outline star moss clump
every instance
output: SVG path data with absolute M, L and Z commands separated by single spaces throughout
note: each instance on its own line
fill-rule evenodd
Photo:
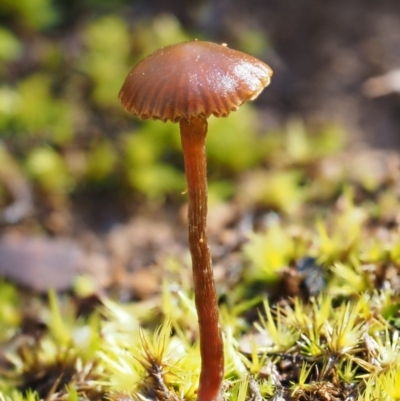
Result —
M 400 399 L 400 227 L 400 171 L 397 157 L 388 153 L 338 151 L 337 135 L 325 132 L 312 137 L 298 123 L 287 128 L 286 138 L 272 136 L 268 139 L 273 150 L 263 168 L 249 171 L 238 185 L 236 201 L 241 211 L 235 230 L 243 235 L 239 246 L 232 251 L 235 263 L 230 271 L 221 259 L 224 280 L 217 282 L 220 293 L 220 314 L 225 346 L 225 374 L 222 391 L 223 399 L 233 401 L 267 400 L 294 401 L 318 400 L 393 401 Z M 9 283 L 0 283 L 0 401 L 70 400 L 74 401 L 107 399 L 115 401 L 179 400 L 195 401 L 200 370 L 199 343 L 196 312 L 186 258 L 163 260 L 163 282 L 158 295 L 142 301 L 123 303 L 102 295 L 91 313 L 82 314 L 77 305 L 78 294 L 70 296 L 50 293 L 48 300 L 29 300 Z M 276 193 L 270 195 L 262 177 L 266 177 Z

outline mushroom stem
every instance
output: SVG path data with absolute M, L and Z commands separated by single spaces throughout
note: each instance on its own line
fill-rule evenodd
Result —
M 211 258 L 208 242 L 207 231 L 207 176 L 205 142 L 207 133 L 207 119 L 200 117 L 193 117 L 189 122 L 182 119 L 180 122 L 181 138 L 187 182 L 189 202 L 188 209 L 188 238 L 192 261 L 195 301 L 199 322 L 200 348 L 202 364 L 197 399 L 199 401 L 214 401 L 219 398 L 221 385 L 224 373 L 224 366 L 223 343 L 219 319 L 217 296 L 215 288 Z

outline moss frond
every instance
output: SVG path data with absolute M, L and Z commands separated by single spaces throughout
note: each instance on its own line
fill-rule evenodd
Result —
M 335 312 L 336 318 L 332 324 L 330 321 L 325 322 L 324 332 L 325 331 L 327 346 L 330 352 L 334 354 L 343 354 L 353 352 L 360 342 L 363 334 L 367 328 L 365 322 L 359 320 L 359 310 L 360 308 L 358 302 L 354 305 L 348 304 L 342 304 Z
M 269 352 L 286 352 L 296 343 L 299 338 L 300 334 L 295 328 L 286 324 L 284 316 L 280 307 L 278 306 L 274 311 L 277 318 L 274 319 L 272 310 L 267 299 L 264 302 L 265 317 L 260 314 L 260 324 L 256 324 L 256 328 L 265 336 L 270 339 L 270 346 L 266 346 Z

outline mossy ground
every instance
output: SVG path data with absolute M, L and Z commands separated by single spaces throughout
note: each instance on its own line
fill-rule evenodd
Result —
M 184 174 L 177 126 L 149 121 L 141 124 L 125 115 L 116 97 L 125 76 L 134 63 L 156 48 L 196 37 L 184 31 L 175 15 L 162 13 L 145 20 L 135 19 L 132 1 L 106 2 L 81 1 L 71 8 L 70 2 L 2 2 L 0 37 L 0 205 L 1 241 L 9 234 L 72 239 L 90 253 L 84 276 L 78 277 L 71 291 L 42 295 L 5 281 L 0 283 L 0 401 L 47 400 L 195 400 L 200 366 L 197 331 L 183 213 Z M 296 119 L 274 132 L 260 130 L 255 110 L 246 105 L 227 119 L 210 119 L 208 145 L 210 211 L 209 226 L 225 344 L 226 369 L 222 397 L 231 401 L 292 400 L 394 401 L 400 399 L 399 291 L 400 287 L 400 175 L 398 154 L 351 147 L 345 152 L 343 140 L 349 135 L 332 122 L 313 130 Z M 280 98 L 265 102 L 291 108 L 293 93 L 288 87 L 302 68 L 308 68 L 314 87 L 329 89 L 325 96 L 315 96 L 316 91 L 296 96 L 309 104 L 321 103 L 330 111 L 330 98 L 337 93 L 338 81 L 346 89 L 339 106 L 348 105 L 349 76 L 354 89 L 367 77 L 365 55 L 373 43 L 392 43 L 381 36 L 360 38 L 359 47 L 363 49 L 358 73 L 347 63 L 355 48 L 344 46 L 335 27 L 330 45 L 320 43 L 319 63 L 300 52 L 295 66 L 280 65 L 282 75 L 275 88 Z M 243 23 L 240 12 L 240 24 L 225 21 L 227 34 L 245 51 L 260 56 L 275 54 L 265 31 Z M 388 57 L 378 69 L 374 49 L 369 73 L 394 68 Z M 384 119 L 388 103 L 382 102 L 368 121 Z M 372 19 L 382 32 L 385 25 L 392 31 L 396 25 Z M 263 120 L 280 121 L 267 107 Z M 42 288 L 52 287 L 51 277 L 43 273 Z M 21 270 L 29 283 L 28 256 Z M 383 54 L 393 55 L 393 46 L 379 47 Z M 332 44 L 340 50 L 331 52 L 329 64 L 325 54 Z M 324 25 L 307 7 L 298 6 Z M 204 14 L 199 13 L 197 28 L 204 23 Z M 284 20 L 301 15 L 284 12 Z M 366 110 L 360 107 L 355 115 L 365 115 Z M 298 53 L 299 39 L 296 34 L 294 47 Z M 287 30 L 277 30 L 286 40 Z M 379 133 L 395 136 L 396 130 Z M 342 8 L 336 7 L 342 24 Z M 351 106 L 344 115 L 355 113 Z M 322 78 L 319 69 L 328 68 Z M 350 23 L 352 30 L 362 25 Z
M 226 371 L 222 397 L 228 400 L 396 400 L 400 398 L 399 280 L 400 258 L 400 172 L 396 155 L 363 150 L 348 152 L 320 144 L 336 142 L 326 132 L 311 136 L 300 126 L 275 140 L 274 150 L 265 167 L 249 171 L 237 187 L 235 196 L 224 205 L 236 210 L 234 219 L 221 227 L 220 238 L 229 238 L 229 246 L 223 243 L 210 245 L 225 250 L 215 257 L 222 326 L 225 340 Z M 81 277 L 70 294 L 56 294 L 50 291 L 48 298 L 24 294 L 10 283 L 1 283 L 1 304 L 0 395 L 3 400 L 95 400 L 99 399 L 126 400 L 158 399 L 195 400 L 200 363 L 197 336 L 197 320 L 194 306 L 188 257 L 184 255 L 160 259 L 161 285 L 155 294 L 136 301 L 122 302 L 106 291 L 93 293 L 89 277 Z

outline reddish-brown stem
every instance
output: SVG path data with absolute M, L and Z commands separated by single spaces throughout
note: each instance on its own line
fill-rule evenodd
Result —
M 219 398 L 224 369 L 223 341 L 219 321 L 219 313 L 207 233 L 207 176 L 205 143 L 207 132 L 207 120 L 203 118 L 192 118 L 190 123 L 184 120 L 180 121 L 181 138 L 187 182 L 189 202 L 188 213 L 188 233 L 189 245 L 192 258 L 192 263 L 194 286 L 195 302 L 198 315 L 200 339 L 200 348 L 202 362 L 197 401 L 214 401 Z

